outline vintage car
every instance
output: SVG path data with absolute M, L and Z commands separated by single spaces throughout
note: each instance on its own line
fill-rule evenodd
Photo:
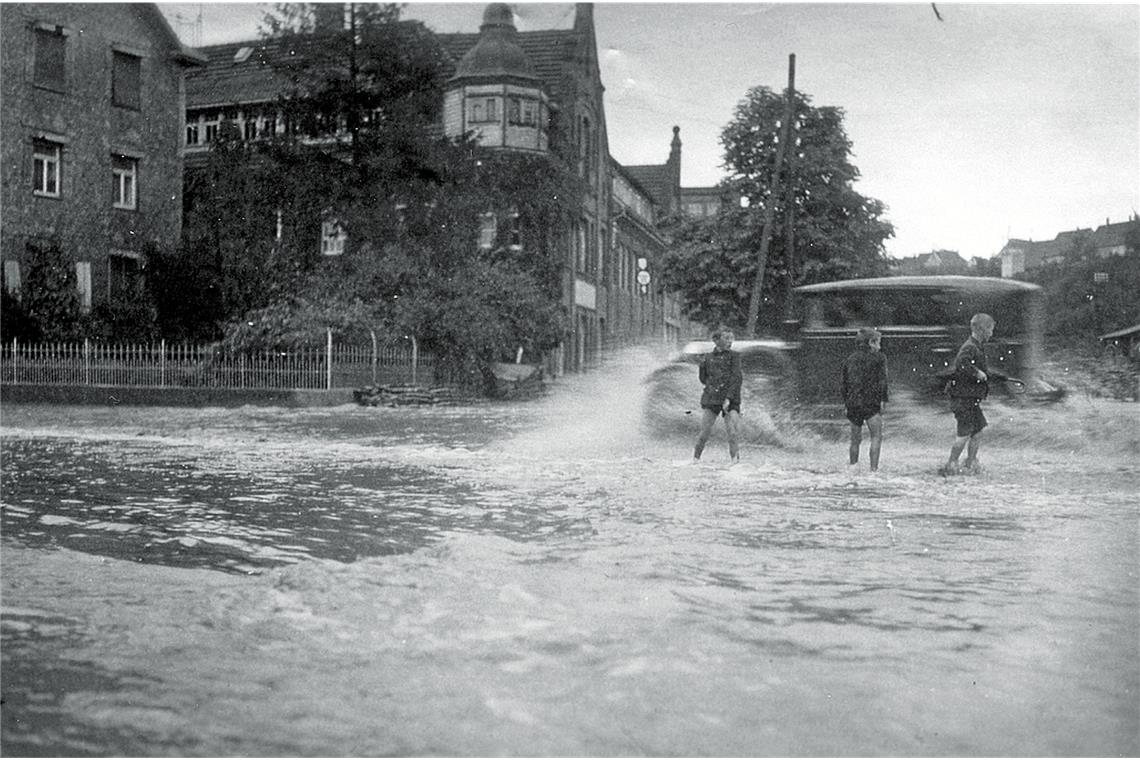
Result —
M 803 286 L 794 289 L 794 318 L 783 323 L 782 335 L 761 339 L 738 339 L 732 347 L 742 355 L 745 374 L 754 397 L 767 405 L 810 410 L 813 418 L 843 420 L 839 378 L 844 358 L 856 348 L 855 336 L 860 326 L 873 326 L 882 333 L 881 349 L 888 358 L 892 396 L 928 400 L 944 398 L 943 388 L 957 350 L 970 334 L 969 320 L 976 312 L 987 312 L 996 319 L 995 331 L 985 350 L 993 375 L 1013 377 L 1013 382 L 992 382 L 992 394 L 1042 401 L 1057 400 L 1064 392 L 1041 376 L 1043 309 L 1041 288 L 1031 284 L 1003 279 L 954 276 L 907 276 L 839 281 Z M 650 375 L 650 399 L 675 393 L 664 388 L 683 381 L 692 400 L 699 394 L 694 368 L 713 347 L 712 341 L 692 341 Z

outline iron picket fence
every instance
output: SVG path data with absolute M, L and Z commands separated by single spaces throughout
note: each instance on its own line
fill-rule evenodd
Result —
M 279 351 L 228 353 L 213 345 L 168 344 L 124 345 L 85 341 L 81 343 L 24 343 L 14 340 L 0 344 L 0 382 L 13 384 L 223 388 L 290 390 L 320 390 L 382 384 L 436 384 L 436 362 L 432 354 L 419 351 L 413 340 L 390 343 L 375 342 L 371 347 L 334 344 L 330 337 L 324 347 L 308 347 Z

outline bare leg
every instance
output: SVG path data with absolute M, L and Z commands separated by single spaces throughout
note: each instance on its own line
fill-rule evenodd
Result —
M 725 423 L 728 436 L 730 457 L 734 461 L 739 460 L 739 435 L 740 413 L 736 411 L 730 411 L 725 414 Z
M 850 426 L 849 463 L 849 464 L 854 465 L 858 463 L 862 438 L 862 426 L 852 423 Z
M 965 467 L 969 468 L 977 465 L 977 456 L 980 444 L 980 438 L 983 431 L 979 431 L 969 438 L 968 446 L 966 450 L 967 457 L 965 463 Z
M 962 452 L 966 447 L 971 438 L 970 436 L 958 436 L 952 446 L 947 466 L 952 468 L 957 467 L 959 458 Z
M 708 441 L 711 435 L 712 429 L 717 417 L 717 412 L 709 409 L 702 409 L 702 416 L 700 433 L 694 449 L 694 460 L 699 460 Z
M 871 435 L 870 446 L 870 471 L 877 471 L 879 462 L 882 441 L 883 423 L 881 414 L 877 414 L 866 421 Z

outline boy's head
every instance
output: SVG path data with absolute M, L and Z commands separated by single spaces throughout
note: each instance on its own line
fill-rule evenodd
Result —
M 856 336 L 857 343 L 861 346 L 865 345 L 874 350 L 879 350 L 881 343 L 881 333 L 877 330 L 871 327 L 860 327 Z
M 731 347 L 734 340 L 734 334 L 732 330 L 727 328 L 718 328 L 711 333 L 711 338 L 718 348 L 725 350 Z
M 970 325 L 972 334 L 980 340 L 985 341 L 992 337 L 995 325 L 995 321 L 989 314 L 983 313 L 977 313 L 971 318 Z

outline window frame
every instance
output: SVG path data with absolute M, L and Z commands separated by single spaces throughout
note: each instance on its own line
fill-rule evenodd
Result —
M 347 241 L 347 231 L 337 218 L 330 216 L 321 221 L 320 252 L 322 256 L 339 256 L 344 254 Z
M 138 210 L 138 176 L 139 162 L 138 158 L 122 154 L 112 154 L 113 200 L 112 204 L 113 208 L 123 210 Z M 130 190 L 130 197 L 126 198 L 125 189 Z M 116 164 L 128 164 L 126 168 Z
M 43 138 L 34 138 L 32 151 L 33 163 L 33 178 L 32 187 L 34 196 L 49 198 L 62 198 L 62 166 L 63 144 Z M 49 174 L 54 182 L 55 191 L 48 190 L 48 183 Z
M 66 43 L 68 34 L 63 27 L 46 24 L 35 24 L 32 29 L 33 36 L 32 43 L 33 52 L 32 69 L 32 81 L 35 86 L 57 92 L 65 92 L 67 83 L 67 54 Z M 49 51 L 45 48 L 41 48 L 41 43 L 45 43 L 49 40 L 58 40 L 58 50 L 51 50 L 53 54 L 58 55 L 58 61 L 52 61 L 57 64 L 59 76 L 58 80 L 45 78 L 41 80 L 41 75 L 49 67 L 46 63 L 42 67 L 43 55 Z
M 111 84 L 111 96 L 113 106 L 141 112 L 142 92 L 142 57 L 136 54 L 124 50 L 112 49 Z M 123 78 L 128 74 L 133 74 L 133 82 L 128 78 Z M 129 65 L 133 68 L 123 69 L 120 65 Z
M 117 299 L 130 297 L 135 287 L 141 284 L 143 275 L 144 263 L 142 256 L 136 252 L 112 249 L 107 256 L 107 300 L 113 302 Z
M 491 211 L 481 213 L 479 223 L 478 248 L 485 251 L 493 249 L 498 236 L 498 220 L 496 214 Z

